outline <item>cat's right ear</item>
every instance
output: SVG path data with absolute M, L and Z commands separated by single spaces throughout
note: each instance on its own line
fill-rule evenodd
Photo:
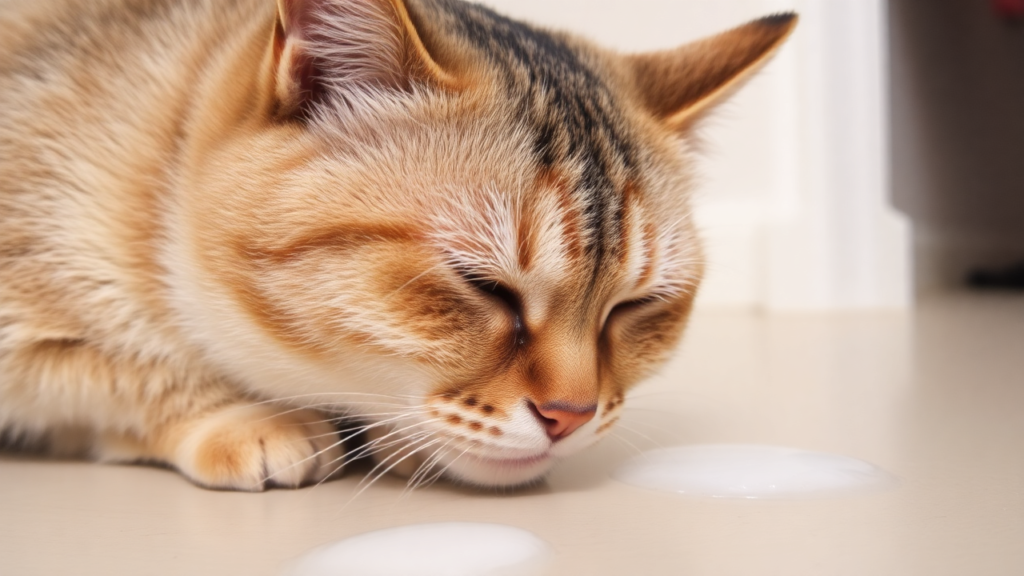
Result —
M 273 37 L 273 97 L 275 101 L 275 115 L 282 117 L 302 116 L 317 102 L 329 98 L 342 98 L 352 102 L 374 91 L 409 91 L 414 85 L 453 86 L 455 82 L 433 59 L 424 45 L 403 0 L 277 0 L 277 17 Z
M 759 19 L 725 32 L 674 49 L 656 52 L 630 55 L 625 58 L 632 82 L 638 89 L 641 100 L 649 112 L 675 130 L 685 129 L 738 87 L 772 56 L 796 26 L 799 17 L 792 13 L 783 13 Z

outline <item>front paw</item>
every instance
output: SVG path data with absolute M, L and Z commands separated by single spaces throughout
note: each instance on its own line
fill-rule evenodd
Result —
M 343 465 L 344 453 L 334 428 L 321 413 L 311 410 L 290 411 L 266 405 L 228 407 L 181 426 L 175 435 L 178 439 L 170 462 L 194 482 L 202 486 L 216 489 L 260 491 L 270 487 L 296 487 L 321 481 L 340 472 Z

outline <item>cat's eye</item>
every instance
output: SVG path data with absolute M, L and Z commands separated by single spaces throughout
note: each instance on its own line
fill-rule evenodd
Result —
M 658 301 L 658 297 L 652 295 L 633 299 L 621 302 L 615 305 L 609 312 L 605 321 L 605 326 L 614 318 L 618 316 L 623 316 L 643 309 Z
M 491 297 L 498 299 L 511 310 L 518 312 L 520 305 L 519 298 L 514 291 L 503 284 L 496 281 L 477 279 L 472 279 L 468 282 L 479 291 Z
M 500 282 L 480 277 L 473 274 L 460 271 L 461 275 L 467 283 L 490 299 L 497 300 L 513 316 L 513 326 L 515 343 L 520 346 L 526 344 L 526 329 L 523 321 L 522 304 L 521 298 L 514 290 Z
M 517 324 L 521 322 L 522 303 L 518 294 L 512 289 L 501 282 L 486 278 L 464 271 L 459 271 L 462 278 L 471 286 L 489 298 L 499 301 L 511 312 L 516 316 Z

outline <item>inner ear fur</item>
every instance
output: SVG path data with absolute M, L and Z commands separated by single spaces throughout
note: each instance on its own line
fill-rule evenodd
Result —
M 674 49 L 626 56 L 628 67 L 643 104 L 655 116 L 675 129 L 683 129 L 735 89 L 772 56 L 796 26 L 799 17 L 793 13 L 784 13 L 765 17 L 727 31 Z
M 272 39 L 275 112 L 278 116 L 290 116 L 305 113 L 310 105 L 329 97 L 353 98 L 362 93 L 375 90 L 408 91 L 416 84 L 444 87 L 454 86 L 454 79 L 434 61 L 422 40 L 403 0 L 277 0 L 277 15 Z

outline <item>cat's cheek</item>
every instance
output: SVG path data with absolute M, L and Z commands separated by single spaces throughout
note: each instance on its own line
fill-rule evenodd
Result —
M 619 321 L 609 326 L 602 344 L 602 349 L 605 367 L 612 380 L 627 388 L 641 381 L 668 359 L 681 338 L 686 325 L 692 303 L 690 299 L 681 299 L 668 308 L 654 314 Z
M 453 283 L 440 272 L 420 273 L 416 267 L 408 266 L 417 275 L 402 284 L 399 290 L 386 286 L 384 280 L 379 281 L 385 286 L 379 292 L 392 295 L 384 301 L 388 315 L 416 347 L 417 356 L 427 364 L 447 366 L 447 377 L 455 376 L 450 370 L 466 367 L 478 372 L 490 366 L 495 359 L 504 358 L 504 351 L 511 338 L 512 326 L 493 307 L 472 292 Z M 395 283 L 404 277 L 396 274 L 390 282 Z

